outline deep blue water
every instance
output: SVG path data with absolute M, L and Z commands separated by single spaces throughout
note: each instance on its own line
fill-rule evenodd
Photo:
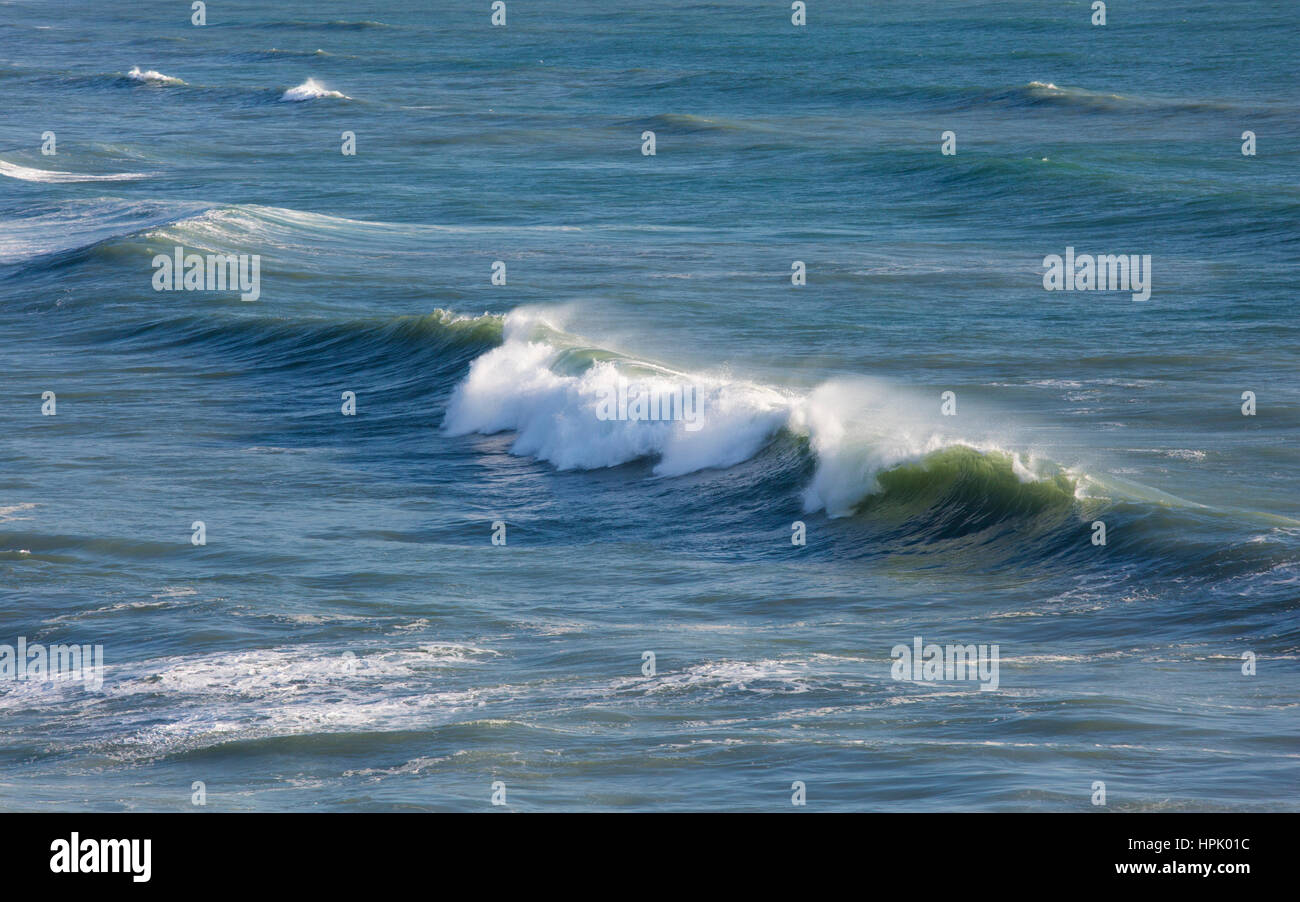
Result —
M 50 2 L 0 3 L 0 642 L 103 644 L 104 685 L 0 678 L 0 809 L 187 809 L 201 780 L 209 809 L 487 809 L 497 780 L 513 810 L 784 810 L 802 780 L 810 810 L 1091 810 L 1094 781 L 1105 782 L 1109 810 L 1296 808 L 1300 774 L 1300 317 L 1300 151 L 1295 6 L 1270 2 L 1110 4 L 1106 26 L 1091 26 L 1089 3 L 812 2 L 800 29 L 785 2 L 509 2 L 506 27 L 491 26 L 489 4 L 209 2 L 206 26 L 191 26 L 186 3 Z M 153 257 L 188 252 L 260 255 L 260 296 L 153 289 Z M 1044 257 L 1066 251 L 1151 256 L 1151 294 L 1043 290 Z M 999 646 L 1001 684 L 893 680 L 891 649 L 914 641 Z M 700 424 L 599 420 L 595 399 L 620 377 L 703 396 Z

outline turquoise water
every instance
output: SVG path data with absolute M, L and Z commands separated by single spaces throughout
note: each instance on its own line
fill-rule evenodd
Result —
M 511 810 L 784 810 L 802 780 L 810 810 L 1092 810 L 1093 782 L 1104 781 L 1110 810 L 1295 808 L 1300 765 L 1300 396 L 1298 116 L 1294 8 L 1274 3 L 1111 5 L 1105 27 L 1089 25 L 1089 3 L 812 3 L 800 29 L 784 3 L 509 3 L 506 27 L 491 27 L 489 4 L 260 4 L 221 0 L 195 28 L 184 4 L 0 3 L 0 642 L 103 644 L 104 686 L 0 679 L 0 808 L 188 809 L 198 780 L 211 810 L 484 809 L 500 780 Z M 180 245 L 193 252 L 260 255 L 260 296 L 154 289 L 152 259 Z M 1000 647 L 1000 685 L 893 680 L 891 649 L 914 639 Z M 1043 290 L 1044 257 L 1078 253 L 1151 255 L 1152 294 Z M 700 392 L 701 425 L 599 420 L 594 402 L 619 377 Z

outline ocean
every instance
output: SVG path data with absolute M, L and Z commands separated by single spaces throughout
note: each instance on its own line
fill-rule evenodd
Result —
M 1101 26 L 1086 2 L 807 2 L 805 25 L 781 2 L 515 2 L 494 26 L 492 4 L 211 0 L 198 26 L 187 3 L 11 0 L 0 9 L 0 810 L 120 811 L 1124 811 L 1300 809 L 1300 316 L 1300 120 L 1292 3 L 1111 3 Z M 1101 290 L 1075 271 L 1101 254 L 1129 263 L 1127 290 Z M 931 650 L 969 649 L 981 668 L 927 667 Z M 52 647 L 72 645 L 103 665 L 73 673 Z M 1067 261 L 1071 290 L 1047 290 L 1051 256 Z M 244 263 L 214 288 L 208 256 Z

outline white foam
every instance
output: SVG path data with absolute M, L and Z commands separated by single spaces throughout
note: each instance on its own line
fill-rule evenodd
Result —
M 282 101 L 293 102 L 298 102 L 322 98 L 353 99 L 342 93 L 326 88 L 314 79 L 308 78 L 305 82 L 285 91 L 281 98 Z
M 630 361 L 599 361 L 579 375 L 568 375 L 552 369 L 563 348 L 544 337 L 534 337 L 539 329 L 555 331 L 553 326 L 533 312 L 521 310 L 507 317 L 503 344 L 479 357 L 451 399 L 444 427 L 449 434 L 516 432 L 513 453 L 548 461 L 561 469 L 589 469 L 612 467 L 645 457 L 657 457 L 656 475 L 674 476 L 712 467 L 729 467 L 752 457 L 788 419 L 791 398 L 761 386 L 714 377 L 685 374 Z M 666 394 L 677 389 L 695 391 L 700 399 L 700 417 L 692 423 L 682 420 L 636 421 L 597 418 L 600 399 L 615 391 L 620 377 Z
M 424 643 L 404 648 L 357 647 L 355 652 L 298 646 L 155 659 L 108 665 L 102 693 L 89 691 L 78 681 L 10 681 L 0 690 L 0 716 L 16 710 L 42 710 L 63 720 L 106 717 L 106 706 L 127 705 L 130 713 L 116 715 L 118 728 L 106 747 L 101 740 L 89 740 L 102 753 L 126 759 L 149 758 L 225 742 L 322 732 L 392 731 L 422 729 L 464 711 L 482 707 L 485 701 L 513 697 L 519 690 L 513 687 L 458 688 L 448 684 L 461 668 L 474 667 L 499 653 L 490 649 L 459 643 Z M 158 716 L 165 703 L 166 717 Z
M 768 694 L 796 694 L 810 691 L 822 685 L 827 676 L 812 668 L 812 662 L 786 659 L 765 659 L 754 661 L 719 660 L 706 662 L 688 667 L 680 671 L 659 673 L 653 679 L 629 678 L 614 683 L 615 691 L 641 690 L 649 694 L 707 690 L 763 693 Z
M 896 386 L 865 379 L 831 381 L 817 388 L 795 408 L 790 427 L 806 432 L 819 465 L 803 497 L 807 512 L 823 510 L 831 517 L 848 516 L 865 497 L 880 490 L 877 475 L 898 466 L 921 461 L 928 455 L 949 448 L 964 447 L 983 454 L 999 454 L 1009 457 L 1013 474 L 1022 483 L 1036 482 L 1054 467 L 1032 455 L 1008 450 L 1001 442 L 979 433 L 978 417 L 968 411 L 963 414 L 963 426 L 972 431 L 960 436 L 940 426 L 938 397 L 928 401 Z
M 18 515 L 35 509 L 37 505 L 33 503 L 20 503 L 15 505 L 0 506 L 0 523 L 8 522 L 16 520 L 28 520 L 32 518 Z
M 853 383 L 833 382 L 820 386 L 799 405 L 791 426 L 806 432 L 819 464 L 811 483 L 804 492 L 804 507 L 810 512 L 823 509 L 831 516 L 846 516 L 864 497 L 878 490 L 877 474 L 888 468 L 944 447 L 944 440 L 915 417 L 909 417 L 885 387 L 862 381 Z M 857 416 L 846 416 L 846 411 L 859 411 Z
M 182 79 L 165 75 L 155 70 L 149 70 L 143 71 L 137 66 L 131 69 L 126 75 L 131 79 L 142 83 L 174 86 L 187 84 Z
M 0 175 L 26 181 L 51 183 L 105 181 L 124 181 L 140 179 L 148 177 L 148 173 L 90 174 L 32 168 L 0 160 Z

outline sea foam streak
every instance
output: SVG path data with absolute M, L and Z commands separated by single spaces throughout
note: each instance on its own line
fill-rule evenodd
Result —
M 285 91 L 281 98 L 282 101 L 291 102 L 301 102 L 321 98 L 352 99 L 343 93 L 326 88 L 314 79 L 308 78 L 305 82 Z
M 101 181 L 126 181 L 147 178 L 149 173 L 91 174 L 39 169 L 23 166 L 0 160 L 0 175 L 25 181 L 55 183 Z

